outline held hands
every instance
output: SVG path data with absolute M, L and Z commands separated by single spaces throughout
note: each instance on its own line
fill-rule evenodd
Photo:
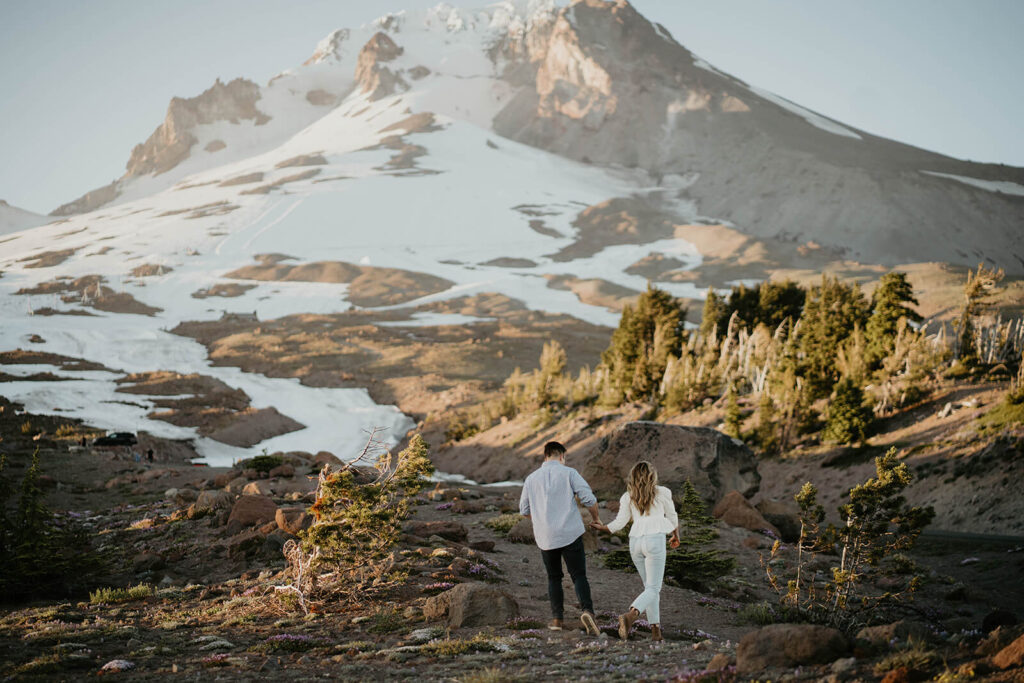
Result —
M 674 532 L 669 538 L 668 545 L 673 549 L 678 548 L 680 544 L 680 540 L 678 534 L 678 532 Z
M 590 522 L 590 527 L 596 530 L 605 532 L 606 533 L 610 533 L 609 528 L 604 524 L 597 520 Z

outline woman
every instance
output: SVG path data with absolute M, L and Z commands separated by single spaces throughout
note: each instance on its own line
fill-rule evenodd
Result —
M 653 642 L 663 640 L 660 624 L 660 596 L 666 561 L 666 536 L 670 535 L 669 543 L 673 549 L 679 546 L 678 519 L 670 489 L 657 485 L 657 472 L 650 462 L 640 460 L 631 469 L 627 483 L 627 491 L 621 497 L 617 516 L 610 524 L 592 523 L 592 527 L 610 533 L 617 533 L 632 519 L 632 525 L 629 535 L 631 556 L 644 584 L 644 590 L 633 602 L 628 612 L 619 616 L 619 635 L 622 640 L 627 640 L 633 624 L 644 611 L 650 624 Z

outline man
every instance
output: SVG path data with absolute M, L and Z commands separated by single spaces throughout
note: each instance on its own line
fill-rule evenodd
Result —
M 564 617 L 562 579 L 562 561 L 564 560 L 583 611 L 580 620 L 588 634 L 599 635 L 586 573 L 583 535 L 586 531 L 575 501 L 577 497 L 589 512 L 594 522 L 599 522 L 596 499 L 590 487 L 576 470 L 565 465 L 565 446 L 553 440 L 544 446 L 545 459 L 541 467 L 529 475 L 524 483 L 520 504 L 520 513 L 531 519 L 536 543 L 540 549 L 548 580 L 548 593 L 553 619 L 548 628 L 552 630 L 562 630 Z

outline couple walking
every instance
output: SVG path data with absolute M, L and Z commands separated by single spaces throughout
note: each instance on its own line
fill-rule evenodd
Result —
M 613 534 L 632 521 L 630 533 L 630 555 L 643 581 L 644 590 L 619 618 L 619 636 L 626 640 L 635 621 L 644 611 L 651 626 L 652 640 L 662 641 L 660 618 L 660 596 L 666 560 L 666 538 L 673 549 L 679 545 L 678 519 L 670 490 L 657 484 L 657 472 L 649 462 L 641 461 L 635 464 L 629 474 L 626 492 L 621 496 L 617 517 L 607 525 L 601 523 L 595 497 L 590 487 L 576 470 L 565 465 L 566 448 L 554 440 L 544 446 L 544 464 L 526 478 L 520 501 L 520 513 L 532 520 L 536 543 L 540 547 L 548 581 L 548 593 L 553 619 L 548 628 L 561 631 L 564 619 L 562 568 L 563 560 L 572 580 L 582 611 L 580 621 L 590 635 L 599 635 L 586 571 L 583 535 L 586 530 L 576 504 L 576 497 L 591 515 L 590 527 Z

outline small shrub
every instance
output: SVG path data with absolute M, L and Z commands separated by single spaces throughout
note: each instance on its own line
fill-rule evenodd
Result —
M 498 643 L 481 632 L 468 639 L 461 638 L 430 641 L 420 647 L 423 654 L 441 657 L 453 657 L 472 652 L 501 652 L 504 648 Z
M 141 583 L 135 586 L 130 586 L 126 588 L 120 588 L 106 587 L 97 589 L 89 594 L 91 604 L 112 604 L 144 599 L 153 596 L 155 592 L 154 588 L 149 585 Z
M 518 631 L 540 629 L 546 625 L 540 620 L 519 616 L 520 617 L 515 617 L 506 622 L 505 628 Z
M 485 521 L 484 526 L 503 536 L 507 535 L 512 528 L 521 521 L 524 517 L 517 513 L 509 513 L 496 516 Z
M 271 470 L 284 464 L 283 457 L 276 455 L 268 455 L 264 453 L 242 463 L 244 467 L 254 469 L 260 472 L 265 472 L 269 473 Z
M 760 602 L 745 605 L 737 612 L 740 619 L 747 623 L 760 626 L 766 626 L 777 622 L 779 616 L 774 606 L 767 602 Z
M 403 617 L 397 610 L 389 609 L 380 609 L 372 616 L 371 623 L 367 630 L 371 633 L 384 634 L 392 633 L 401 630 L 405 625 Z
M 34 430 L 31 421 L 25 421 L 21 426 L 20 430 L 23 435 L 28 435 L 34 433 Z
M 257 648 L 261 651 L 269 653 L 276 652 L 304 652 L 317 647 L 321 647 L 328 644 L 326 641 L 303 634 L 278 634 L 268 638 Z
M 875 665 L 874 670 L 875 674 L 880 676 L 892 670 L 903 667 L 920 670 L 929 668 L 938 663 L 939 659 L 937 654 L 920 641 L 910 640 L 905 648 L 892 653 L 886 656 Z

